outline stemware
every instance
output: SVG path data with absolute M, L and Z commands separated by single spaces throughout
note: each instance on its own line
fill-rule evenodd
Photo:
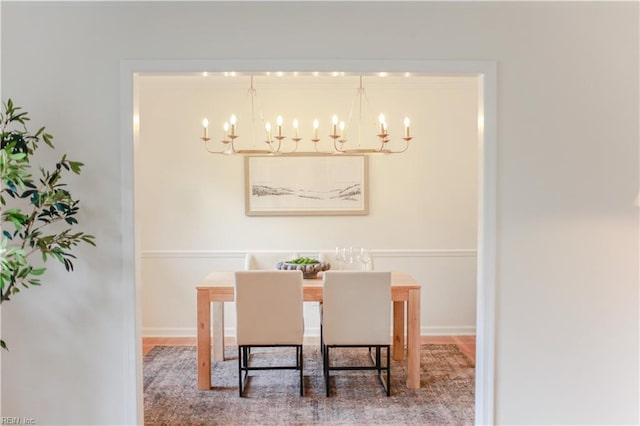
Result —
M 345 262 L 349 264 L 353 264 L 354 262 L 353 251 L 353 247 L 344 247 L 343 252 L 343 257 Z
M 338 263 L 338 270 L 342 269 L 342 265 L 345 260 L 345 248 L 340 246 L 337 246 L 335 250 L 335 258 Z
M 361 248 L 360 251 L 359 258 L 360 262 L 364 264 L 364 269 L 366 272 L 369 268 L 369 264 L 371 263 L 371 254 L 369 249 L 365 248 Z

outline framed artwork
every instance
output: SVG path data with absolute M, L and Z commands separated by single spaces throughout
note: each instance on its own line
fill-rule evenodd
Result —
M 368 215 L 368 159 L 364 156 L 301 156 L 290 157 L 264 156 L 251 156 L 245 158 L 245 212 L 247 216 L 324 215 Z

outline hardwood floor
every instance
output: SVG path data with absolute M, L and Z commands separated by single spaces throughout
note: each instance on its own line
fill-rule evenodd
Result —
M 421 336 L 421 344 L 433 343 L 434 344 L 456 344 L 463 353 L 470 359 L 475 362 L 476 341 L 475 336 Z M 143 339 L 142 345 L 143 347 L 143 355 L 145 355 L 155 346 L 196 346 L 196 337 L 148 337 Z M 319 344 L 319 338 L 305 338 L 305 344 Z M 234 338 L 225 338 L 225 345 L 235 345 Z
M 455 344 L 459 347 L 460 351 L 464 353 L 467 357 L 475 363 L 476 343 L 476 336 L 471 336 L 466 335 L 462 336 L 421 336 L 421 344 L 433 343 L 434 344 Z

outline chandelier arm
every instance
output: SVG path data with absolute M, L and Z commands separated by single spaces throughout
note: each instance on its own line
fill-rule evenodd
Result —
M 319 143 L 316 143 L 314 144 L 316 153 L 328 155 L 330 155 L 333 153 L 330 151 L 322 151 L 317 147 L 319 147 Z
M 269 149 L 271 153 L 280 153 L 281 141 L 280 139 L 275 139 L 278 140 L 277 148 L 274 149 L 274 143 L 275 143 L 272 139 L 271 141 L 267 141 L 265 142 L 269 145 Z
M 339 142 L 342 147 L 343 143 L 338 140 L 334 138 L 334 148 L 336 152 L 340 153 L 344 153 L 347 151 L 340 147 L 339 149 L 338 144 Z
M 238 152 L 235 147 L 235 139 L 232 139 L 231 142 L 231 151 L 235 154 L 239 153 Z
M 294 148 L 292 150 L 288 151 L 284 151 L 280 152 L 280 150 L 276 151 L 277 153 L 284 154 L 288 154 L 297 152 L 298 147 L 298 143 L 294 141 L 295 143 Z M 280 143 L 279 144 L 280 146 Z
M 405 144 L 403 149 L 395 150 L 387 150 L 384 152 L 391 154 L 401 153 L 406 152 L 409 146 L 409 141 L 405 140 Z
M 295 142 L 294 140 L 294 146 L 293 150 L 285 152 L 288 153 L 293 153 L 297 151 L 298 147 L 298 142 Z
M 205 145 L 204 143 L 205 149 L 208 153 L 217 154 L 227 155 L 226 148 L 226 146 L 224 150 L 220 151 L 210 149 L 209 146 L 208 141 L 205 141 Z

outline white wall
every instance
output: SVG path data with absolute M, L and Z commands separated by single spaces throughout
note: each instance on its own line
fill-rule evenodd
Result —
M 384 111 L 391 135 L 390 149 L 402 149 L 403 119 L 407 114 L 413 119 L 411 149 L 402 155 L 368 157 L 370 212 L 367 216 L 271 217 L 247 217 L 244 213 L 244 158 L 207 154 L 202 144 L 200 118 L 208 115 L 212 139 L 221 139 L 223 122 L 234 112 L 238 117 L 238 145 L 250 148 L 264 148 L 262 115 L 274 125 L 277 113 L 285 116 L 284 134 L 290 136 L 293 116 L 300 120 L 300 150 L 314 150 L 309 138 L 314 117 L 321 118 L 322 149 L 328 149 L 329 120 L 334 112 L 344 119 L 354 114 L 346 136 L 357 145 L 358 105 L 350 112 L 359 82 L 357 76 L 338 77 L 322 76 L 254 77 L 257 125 L 250 127 L 249 76 L 140 76 L 139 88 L 140 110 L 139 190 L 135 200 L 141 220 L 143 334 L 147 336 L 196 336 L 194 284 L 216 264 L 220 270 L 243 269 L 241 250 L 292 250 L 308 254 L 342 245 L 372 248 L 378 269 L 410 271 L 424 286 L 422 334 L 475 334 L 476 275 L 477 125 L 478 85 L 476 77 L 364 77 L 362 145 L 377 148 L 376 123 L 379 112 Z M 306 334 L 319 335 L 318 310 L 305 305 Z M 235 335 L 234 309 L 227 309 L 225 325 L 229 335 Z M 256 133 L 256 147 L 251 139 L 252 131 Z
M 498 62 L 498 138 L 495 419 L 498 424 L 638 424 L 638 209 L 631 205 L 638 191 L 638 3 L 290 3 L 106 3 L 2 2 L 2 97 L 12 97 L 31 112 L 34 123 L 44 123 L 55 136 L 60 149 L 87 163 L 86 175 L 71 182 L 85 206 L 81 224 L 98 235 L 99 249 L 80 249 L 76 272 L 70 275 L 53 268 L 44 287 L 32 290 L 3 307 L 2 335 L 13 347 L 2 358 L 2 415 L 33 416 L 39 424 L 120 424 L 131 418 L 125 302 L 133 292 L 122 283 L 120 198 L 119 63 L 122 59 L 272 59 L 285 58 L 327 60 L 345 58 L 493 60 Z

